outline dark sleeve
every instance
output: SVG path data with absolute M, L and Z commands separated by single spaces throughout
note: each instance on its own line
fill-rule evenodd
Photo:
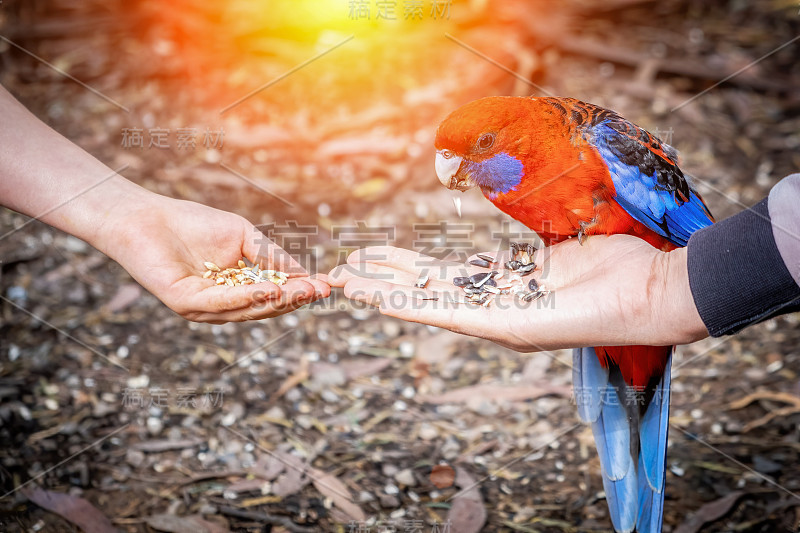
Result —
M 776 234 L 781 228 L 774 228 L 771 213 L 778 219 L 797 218 L 800 212 L 796 207 L 787 213 L 784 207 L 773 201 L 773 194 L 778 191 L 776 185 L 769 198 L 744 211 L 693 234 L 688 243 L 688 270 L 691 291 L 699 313 L 710 334 L 715 337 L 735 333 L 747 326 L 777 315 L 800 310 L 800 287 L 787 266 L 787 262 L 776 244 Z M 800 175 L 783 179 L 796 178 L 798 198 L 781 203 L 787 206 L 800 206 Z M 793 237 L 792 250 L 800 254 L 800 237 Z

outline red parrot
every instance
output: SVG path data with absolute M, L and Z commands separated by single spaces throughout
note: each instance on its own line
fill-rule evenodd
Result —
M 703 201 L 677 165 L 677 152 L 659 139 L 610 110 L 571 98 L 545 97 L 487 97 L 467 104 L 450 114 L 438 127 L 435 141 L 437 177 L 447 188 L 462 191 L 477 186 L 494 205 L 535 232 L 549 245 L 574 237 L 582 240 L 592 234 L 631 234 L 666 252 L 685 245 L 693 232 L 715 221 Z M 663 516 L 672 346 L 606 346 L 573 350 L 573 381 L 580 419 L 591 424 L 600 460 L 605 491 L 612 522 L 616 531 L 660 532 Z

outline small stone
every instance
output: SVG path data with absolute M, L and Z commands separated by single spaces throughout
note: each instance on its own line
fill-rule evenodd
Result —
M 383 475 L 387 477 L 391 477 L 398 473 L 400 469 L 395 465 L 390 463 L 386 463 L 382 465 L 381 471 Z
M 336 393 L 329 389 L 324 389 L 321 394 L 321 397 L 325 402 L 330 403 L 335 403 L 339 401 L 339 397 Z
M 441 451 L 442 457 L 447 460 L 452 460 L 456 458 L 460 452 L 460 446 L 456 440 L 452 437 L 448 437 L 445 442 L 442 446 Z
M 435 440 L 438 436 L 438 432 L 434 426 L 427 423 L 423 423 L 420 427 L 419 433 L 419 437 L 424 440 Z
M 67 236 L 62 244 L 67 251 L 75 253 L 84 253 L 89 250 L 89 245 L 84 241 L 72 236 Z
M 316 390 L 322 389 L 333 386 L 339 387 L 345 384 L 347 380 L 343 369 L 333 365 L 327 365 L 323 371 L 314 373 L 312 380 L 312 387 Z
M 407 487 L 411 487 L 416 485 L 416 479 L 412 470 L 410 469 L 403 469 L 396 473 L 394 477 L 396 482 Z
M 403 341 L 405 342 L 400 343 L 399 348 L 400 353 L 402 357 L 406 358 L 410 358 L 414 356 L 415 352 L 415 346 L 413 342 L 407 341 Z
M 358 501 L 361 503 L 366 503 L 374 501 L 375 499 L 374 495 L 372 493 L 365 491 L 360 491 Z
M 128 449 L 126 453 L 125 460 L 128 464 L 135 468 L 141 466 L 145 459 L 145 455 L 142 451 L 132 449 Z
M 389 483 L 384 488 L 384 489 L 385 494 L 392 495 L 396 495 L 400 493 L 399 489 L 396 485 Z
M 9 361 L 12 362 L 16 361 L 19 357 L 21 353 L 21 348 L 13 343 L 9 345 L 8 354 Z
M 135 376 L 128 378 L 127 383 L 128 388 L 134 389 L 145 388 L 150 384 L 149 376 L 145 375 L 141 375 L 139 376 Z
M 398 508 L 400 504 L 399 500 L 396 496 L 387 494 L 382 494 L 380 497 L 380 503 L 382 508 L 389 509 L 393 509 Z
M 401 331 L 401 327 L 399 321 L 388 319 L 384 319 L 386 320 L 382 320 L 382 330 L 385 335 L 390 338 L 394 338 L 400 335 Z
M 499 410 L 495 403 L 483 398 L 472 398 L 467 404 L 470 409 L 477 414 L 486 417 L 494 417 L 499 411 Z
M 300 401 L 302 398 L 302 393 L 298 387 L 294 387 L 288 391 L 285 396 L 286 400 L 293 403 Z
M 208 503 L 204 503 L 199 507 L 198 512 L 203 515 L 213 515 L 218 513 L 217 507 Z
M 157 417 L 148 417 L 146 422 L 146 426 L 148 431 L 152 436 L 156 436 L 160 434 L 163 428 L 163 423 L 161 419 Z
M 312 418 L 310 416 L 301 414 L 295 417 L 295 423 L 302 428 L 308 430 L 313 426 Z
M 286 415 L 283 409 L 279 406 L 274 406 L 265 412 L 265 416 L 269 418 L 278 419 L 285 419 Z

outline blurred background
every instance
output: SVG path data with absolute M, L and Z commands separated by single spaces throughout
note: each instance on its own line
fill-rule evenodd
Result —
M 718 221 L 756 203 L 785 175 L 800 170 L 800 7 L 795 0 L 729 1 L 570 0 L 566 1 L 307 0 L 206 2 L 6 0 L 0 4 L 0 83 L 49 125 L 130 179 L 153 191 L 239 213 L 254 222 L 313 271 L 326 271 L 362 245 L 388 243 L 456 259 L 532 237 L 473 191 L 464 194 L 461 217 L 433 172 L 434 128 L 453 108 L 487 95 L 567 95 L 611 108 L 675 146 Z M 391 531 L 468 533 L 472 531 L 608 531 L 610 526 L 590 430 L 578 423 L 570 393 L 570 353 L 519 354 L 486 342 L 387 318 L 346 302 L 340 293 L 326 302 L 268 322 L 214 326 L 185 322 L 140 288 L 120 267 L 84 243 L 35 221 L 0 242 L 0 413 L 0 523 L 4 531 L 77 531 L 76 524 L 106 521 L 119 531 Z M 679 348 L 675 363 L 664 531 L 797 531 L 800 524 L 800 327 L 794 314 L 769 321 L 732 338 L 709 340 Z M 28 218 L 7 210 L 0 211 L 0 234 L 19 228 Z M 23 491 L 5 493 L 38 475 Z

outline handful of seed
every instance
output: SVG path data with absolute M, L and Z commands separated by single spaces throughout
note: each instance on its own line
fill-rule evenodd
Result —
M 500 294 L 513 294 L 521 297 L 523 301 L 528 302 L 539 298 L 545 295 L 547 291 L 542 290 L 535 279 L 531 278 L 526 286 L 522 278 L 530 274 L 537 267 L 533 261 L 533 255 L 536 249 L 533 245 L 522 243 L 510 243 L 511 259 L 504 264 L 505 268 L 503 272 L 496 270 L 484 273 L 480 273 L 467 277 L 456 277 L 452 280 L 454 285 L 462 288 L 469 301 L 487 307 Z M 483 254 L 477 254 L 478 259 L 470 261 L 471 265 L 483 268 L 491 268 L 498 264 L 493 257 Z
M 238 260 L 238 268 L 228 268 L 222 269 L 213 262 L 203 262 L 206 270 L 202 277 L 214 280 L 217 285 L 237 286 L 238 285 L 249 285 L 269 281 L 277 285 L 282 285 L 286 283 L 288 279 L 288 275 L 286 273 L 274 270 L 262 269 L 257 265 L 250 267 L 242 260 Z

